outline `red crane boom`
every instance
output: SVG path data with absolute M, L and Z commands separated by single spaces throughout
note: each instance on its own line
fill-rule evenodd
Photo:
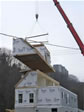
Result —
M 57 0 L 53 0 L 53 1 L 55 4 L 57 8 L 61 14 L 65 21 L 69 29 L 77 43 L 80 49 L 82 54 L 84 55 L 84 45 L 76 31 L 72 24 L 66 15 L 60 4 Z

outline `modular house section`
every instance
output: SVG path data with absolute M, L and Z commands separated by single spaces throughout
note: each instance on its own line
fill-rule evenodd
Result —
M 48 76 L 44 73 L 38 70 L 34 71 L 26 72 L 24 76 L 16 85 L 15 94 L 15 111 L 18 112 L 31 112 L 29 111 L 34 112 L 47 112 L 45 111 L 50 112 L 77 112 L 78 105 L 77 104 L 77 95 L 64 88 L 59 85 L 59 82 L 55 81 L 55 80 Z
M 53 111 L 58 112 L 78 112 L 77 107 L 77 96 L 64 88 L 60 86 L 54 86 L 50 87 L 36 88 L 22 88 L 22 89 L 20 88 L 16 89 L 16 99 L 15 106 L 16 112 L 23 112 L 24 109 L 24 112 L 26 112 L 27 109 L 27 112 L 29 112 L 30 109 L 31 111 L 36 112 L 36 108 L 38 111 L 38 112 L 42 112 L 44 109 L 44 112 L 55 112 Z M 64 98 L 63 98 L 62 94 L 63 96 L 62 92 L 64 92 Z M 72 98 L 73 96 L 73 101 L 71 101 L 71 96 Z M 69 95 L 70 97 L 68 98 L 69 97 L 65 97 Z
M 36 71 L 34 71 L 26 72 L 25 75 L 23 73 L 21 80 L 16 84 L 15 89 L 16 87 L 15 92 L 15 106 L 16 112 L 18 112 L 19 109 L 21 112 L 21 108 L 23 111 L 25 107 L 29 109 L 27 111 L 32 109 L 36 107 L 37 103 L 38 92 L 38 88 L 43 87 L 51 86 L 55 86 L 59 85 L 59 82 L 56 81 L 48 76 L 44 73 L 38 70 Z
M 37 45 L 33 45 L 29 44 L 26 40 L 20 38 L 18 39 L 14 39 L 13 42 L 13 56 L 20 60 L 22 62 L 26 65 L 28 66 L 33 70 L 37 70 L 38 69 L 43 72 L 48 73 L 48 72 L 52 72 L 55 70 L 51 67 L 50 62 L 50 54 L 46 47 L 42 44 Z

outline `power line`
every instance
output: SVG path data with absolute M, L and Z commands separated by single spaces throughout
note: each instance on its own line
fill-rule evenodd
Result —
M 48 43 L 44 41 L 43 42 L 41 41 L 27 40 L 29 41 L 37 43 L 45 43 L 47 45 L 58 47 L 63 48 L 76 50 L 79 50 L 79 48 L 76 48 L 64 46 L 54 44 Z M 16 39 L 17 38 L 23 38 L 21 37 L 15 36 L 3 33 L 0 33 L 0 35 L 2 35 L 14 38 Z M 49 34 L 45 34 L 41 35 L 39 35 L 36 37 L 41 36 L 47 35 Z M 33 38 L 35 37 L 37 36 L 33 36 Z
M 77 50 L 79 50 L 79 48 L 76 48 L 64 46 L 53 44 L 49 43 L 45 43 L 48 45 L 58 47 L 70 49 Z
M 23 37 L 19 37 L 7 34 L 4 33 L 0 33 L 0 35 L 2 35 L 14 38 L 21 38 Z
M 69 53 L 65 52 L 63 53 L 59 52 L 61 53 L 53 53 L 55 54 L 51 53 L 53 54 L 52 57 L 55 57 L 59 55 L 65 55 L 63 56 L 70 55 L 80 55 L 80 53 Z
M 58 51 L 54 51 L 52 50 L 51 52 L 53 56 L 58 55 L 71 55 L 80 54 L 79 52 L 75 52 L 73 51 L 74 52 L 67 50 L 69 51 L 62 51 L 61 53 L 60 49 L 58 53 Z

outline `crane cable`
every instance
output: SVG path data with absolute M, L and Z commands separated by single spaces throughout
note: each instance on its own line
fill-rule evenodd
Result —
M 37 24 L 38 28 L 42 31 L 40 32 L 46 32 L 45 28 L 43 27 L 42 26 L 39 21 L 39 0 L 35 0 L 35 22 L 31 30 L 31 34 L 33 32 Z
M 38 16 L 39 18 L 38 9 L 38 0 L 36 0 L 35 3 L 35 21 L 31 27 L 29 33 L 29 35 L 32 35 L 32 33 L 34 30 L 38 22 Z
M 71 49 L 75 50 L 79 50 L 79 48 L 76 48 L 64 46 L 54 44 L 48 43 L 44 43 L 47 45 L 54 46 L 58 47 Z
M 38 0 L 36 0 L 35 3 L 35 14 L 36 22 L 38 22 L 39 15 L 38 12 L 39 8 L 38 4 Z

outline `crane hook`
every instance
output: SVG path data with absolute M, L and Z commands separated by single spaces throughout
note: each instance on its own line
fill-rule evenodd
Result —
M 39 15 L 37 14 L 35 14 L 36 21 L 38 21 L 38 19 Z

